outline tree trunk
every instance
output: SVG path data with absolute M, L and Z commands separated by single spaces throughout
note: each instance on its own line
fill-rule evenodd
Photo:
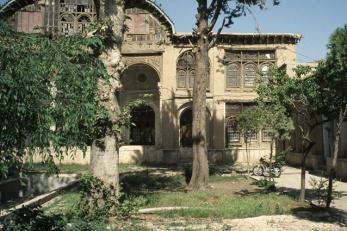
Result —
M 106 36 L 105 40 L 106 44 L 106 49 L 100 56 L 109 76 L 110 84 L 104 81 L 99 81 L 98 85 L 100 96 L 101 105 L 106 109 L 110 116 L 110 120 L 108 123 L 104 123 L 105 128 L 103 129 L 104 133 L 101 138 L 93 142 L 91 150 L 91 166 L 92 174 L 98 177 L 107 184 L 112 184 L 118 191 L 119 185 L 118 178 L 118 143 L 117 136 L 112 129 L 112 126 L 116 121 L 120 112 L 120 110 L 115 92 L 119 85 L 119 77 L 122 69 L 121 56 L 121 47 L 123 38 L 124 10 L 124 0 L 103 0 L 100 2 L 96 2 L 97 8 L 99 11 L 97 14 L 99 18 L 107 18 L 106 32 Z
M 195 52 L 196 56 L 196 75 L 194 80 L 193 93 L 193 126 L 192 135 L 193 145 L 192 149 L 193 153 L 193 157 L 192 176 L 188 187 L 192 190 L 204 190 L 208 185 L 209 170 L 208 161 L 208 157 L 206 137 L 206 98 L 207 80 L 209 72 L 209 60 L 208 56 L 209 44 L 207 30 L 208 32 L 208 25 L 207 0 L 200 0 L 198 3 L 197 28 L 198 44 Z
M 344 119 L 347 113 L 347 104 L 344 109 L 340 111 L 339 116 L 339 117 L 336 122 L 334 136 L 334 145 L 332 158 L 332 162 L 330 168 L 329 174 L 328 189 L 326 201 L 326 208 L 329 208 L 331 204 L 333 197 L 332 199 L 333 184 L 333 180 L 336 176 L 336 169 L 338 154 L 340 143 L 341 130 Z
M 314 145 L 314 142 L 310 142 L 307 147 L 304 149 L 304 153 L 301 164 L 301 185 L 300 189 L 299 202 L 304 203 L 305 199 L 305 189 L 306 171 L 306 165 L 305 163 L 308 155 Z

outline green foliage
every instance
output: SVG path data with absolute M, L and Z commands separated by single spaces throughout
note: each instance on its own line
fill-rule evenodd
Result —
M 279 168 L 283 167 L 286 163 L 286 162 L 285 158 L 288 153 L 289 150 L 283 150 L 285 151 L 280 151 L 280 152 L 276 154 L 275 159 L 276 166 L 280 167 Z
M 106 219 L 111 216 L 115 216 L 121 219 L 128 219 L 133 213 L 137 211 L 139 207 L 143 202 L 142 198 L 128 197 L 123 193 L 117 191 L 111 186 L 107 185 L 102 181 L 98 178 L 90 175 L 85 175 L 81 178 L 80 185 L 80 199 L 77 212 L 77 216 L 83 219 L 91 221 L 96 220 L 102 221 Z
M 262 116 L 262 112 L 259 107 L 255 107 L 257 108 L 247 109 L 237 116 L 235 123 L 236 128 L 244 134 L 247 142 L 250 135 L 258 131 L 263 127 L 264 121 L 264 117 Z
M 320 113 L 331 119 L 335 119 L 338 118 L 339 112 L 344 109 L 347 105 L 347 33 L 347 24 L 344 27 L 336 29 L 336 31 L 331 35 L 330 40 L 328 46 L 328 53 L 325 61 L 320 62 L 314 75 L 314 79 L 315 83 L 319 86 L 319 94 L 317 95 L 316 102 L 318 105 L 318 109 Z
M 293 122 L 291 118 L 291 113 L 290 106 L 292 102 L 291 98 L 286 95 L 290 92 L 293 92 L 293 88 L 295 84 L 293 80 L 282 71 L 278 69 L 270 69 L 270 73 L 268 74 L 267 81 L 259 82 L 256 89 L 258 96 L 256 100 L 256 107 L 243 111 L 236 119 L 235 124 L 237 129 L 245 134 L 245 135 L 254 133 L 264 128 L 270 129 L 271 131 L 272 140 L 281 139 L 288 139 L 291 132 L 294 128 Z
M 106 79 L 107 74 L 101 62 L 94 55 L 89 48 L 100 42 L 96 37 L 85 38 L 80 35 L 57 37 L 53 38 L 44 34 L 25 34 L 15 32 L 4 23 L 0 21 L 0 115 L 1 119 L 0 130 L 0 177 L 7 177 L 11 169 L 15 171 L 20 170 L 23 157 L 26 153 L 40 153 L 46 162 L 52 162 L 54 153 L 59 159 L 63 158 L 63 146 L 66 152 L 70 149 L 78 148 L 85 150 L 86 146 L 94 138 L 96 133 L 95 124 L 102 118 L 107 119 L 108 117 L 103 108 L 99 105 L 97 83 L 99 78 Z
M 65 230 L 66 223 L 61 215 L 45 215 L 43 211 L 42 211 L 40 207 L 36 208 L 31 208 L 25 207 L 15 211 L 3 219 L 5 220 L 2 221 L 3 229 L 1 230 L 8 231 L 45 231 L 49 230 L 56 231 L 61 231 Z
M 127 127 L 131 125 L 131 113 L 133 109 L 142 105 L 145 105 L 147 100 L 153 95 L 149 94 L 144 94 L 143 96 L 137 99 L 129 101 L 126 105 L 122 107 L 122 110 L 120 114 L 117 119 L 116 123 L 113 124 L 113 131 L 117 134 L 119 134 L 121 132 L 121 128 L 123 127 Z
M 320 178 L 316 178 L 312 177 L 309 179 L 309 183 L 313 190 L 314 202 L 312 203 L 316 202 L 318 206 L 325 207 L 326 205 L 326 200 L 328 192 L 328 184 L 329 182 L 327 178 L 321 176 Z M 337 198 L 341 197 L 341 193 L 335 190 L 336 188 L 336 181 L 333 181 L 332 188 L 332 201 Z M 324 175 L 324 172 L 321 172 L 321 175 Z
M 268 191 L 273 191 L 275 188 L 275 184 L 273 180 L 270 180 L 266 178 L 265 178 L 258 180 L 256 183 L 256 185 L 265 189 Z
M 329 181 L 325 178 L 321 177 L 318 179 L 311 177 L 309 181 L 309 183 L 312 188 L 313 189 L 315 198 L 319 206 L 323 206 L 325 204 L 325 200 L 327 196 L 328 182 Z

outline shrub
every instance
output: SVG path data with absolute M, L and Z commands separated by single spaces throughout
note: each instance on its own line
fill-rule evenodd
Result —
M 65 230 L 66 225 L 65 221 L 61 215 L 45 215 L 39 206 L 35 208 L 29 207 L 25 207 L 15 211 L 6 217 L 1 222 L 3 225 L 3 230 L 8 231 L 45 231 L 49 230 L 54 231 L 61 231 Z
M 257 186 L 264 188 L 268 191 L 273 191 L 277 188 L 275 188 L 275 184 L 273 180 L 269 180 L 269 179 L 264 178 L 262 179 L 261 179 L 256 182 Z
M 99 178 L 89 175 L 85 175 L 81 178 L 80 185 L 80 192 L 81 194 L 77 212 L 79 217 L 90 221 L 93 220 L 104 220 L 111 216 L 115 216 L 121 219 L 126 219 L 130 217 L 133 213 L 137 211 L 141 204 L 145 203 L 142 198 L 128 197 L 122 192 L 117 193 L 116 189 L 112 185 L 108 186 L 103 183 Z

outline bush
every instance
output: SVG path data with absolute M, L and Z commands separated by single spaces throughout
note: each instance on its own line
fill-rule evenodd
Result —
M 266 179 L 267 178 L 262 178 L 264 179 L 259 180 L 256 182 L 257 186 L 264 188 L 268 191 L 275 191 L 276 187 L 275 189 L 275 185 L 274 181 Z
M 318 206 L 325 207 L 326 203 L 327 196 L 328 192 L 328 179 L 321 177 L 318 179 L 311 177 L 309 181 L 310 186 L 312 187 L 315 201 L 316 202 Z M 332 198 L 332 200 L 341 197 L 341 193 L 337 192 L 335 189 L 336 185 L 334 184 L 337 182 L 333 181 Z M 324 172 L 321 172 L 321 175 L 324 175 Z M 313 203 L 312 200 L 311 203 Z
M 42 211 L 40 207 L 33 208 L 27 207 L 23 208 L 15 211 L 6 217 L 1 222 L 3 225 L 3 230 L 8 231 L 48 231 L 46 230 L 55 231 L 61 231 L 65 230 L 66 222 L 61 215 L 45 215 L 43 211 Z
M 111 216 L 115 216 L 121 219 L 126 219 L 130 217 L 144 202 L 143 198 L 128 197 L 123 193 L 116 190 L 112 185 L 108 186 L 103 183 L 99 178 L 89 175 L 85 175 L 81 178 L 80 185 L 80 192 L 81 194 L 77 212 L 78 217 L 91 221 L 93 220 L 97 220 L 101 221 L 106 219 Z

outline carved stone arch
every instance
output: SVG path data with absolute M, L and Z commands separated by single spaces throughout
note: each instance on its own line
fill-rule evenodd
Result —
M 147 65 L 154 69 L 158 74 L 159 78 L 160 79 L 161 79 L 162 61 L 162 56 L 160 55 L 123 55 L 122 60 L 125 66 L 123 72 L 130 68 L 131 66 L 141 64 Z
M 189 109 L 187 108 L 191 108 L 193 107 L 193 103 L 194 102 L 190 101 L 188 102 L 187 102 L 178 107 L 177 112 L 178 112 L 177 117 L 178 118 L 179 118 L 182 112 L 185 112 L 183 111 Z M 206 106 L 206 111 L 209 118 L 210 120 L 212 117 L 211 110 Z
M 121 75 L 120 80 L 123 90 L 127 91 L 132 90 L 154 91 L 158 91 L 158 83 L 160 83 L 160 77 L 159 73 L 156 68 L 149 64 L 144 62 L 138 63 L 134 62 L 133 64 L 130 64 L 126 66 Z

